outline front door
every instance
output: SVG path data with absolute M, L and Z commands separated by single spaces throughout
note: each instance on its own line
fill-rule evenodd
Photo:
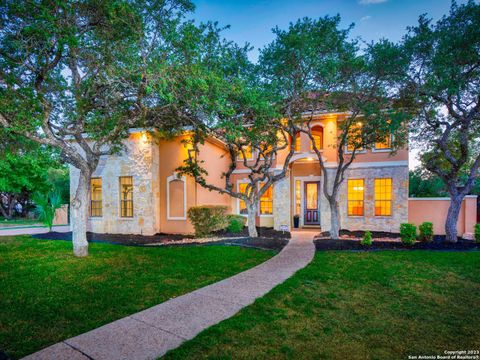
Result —
M 319 181 L 309 181 L 304 183 L 304 225 L 320 225 L 319 213 L 319 209 L 318 207 L 319 203 L 318 199 L 320 186 Z

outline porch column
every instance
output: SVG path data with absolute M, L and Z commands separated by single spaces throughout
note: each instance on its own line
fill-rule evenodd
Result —
M 291 227 L 291 216 L 290 209 L 291 211 L 290 196 L 290 177 L 288 173 L 285 178 L 277 182 L 273 186 L 273 214 L 274 230 L 281 230 L 286 227 L 289 231 Z

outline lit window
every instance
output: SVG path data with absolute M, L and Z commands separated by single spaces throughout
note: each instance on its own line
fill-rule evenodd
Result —
M 364 216 L 364 179 L 348 179 L 348 216 Z
M 245 201 L 241 200 L 239 200 L 239 214 L 248 214 L 247 207 Z M 238 186 L 238 191 L 243 194 L 246 194 L 247 188 L 248 183 L 239 183 Z
M 273 214 L 273 190 L 271 185 L 265 192 L 260 199 L 260 214 L 263 215 L 269 215 Z
M 353 152 L 356 147 L 356 151 L 362 151 L 364 150 L 362 146 L 360 146 L 362 141 L 362 136 L 361 132 L 362 124 L 361 122 L 357 122 L 357 124 L 351 126 L 349 133 L 347 137 L 347 151 L 349 152 Z
M 100 178 L 92 178 L 91 181 L 91 191 L 90 212 L 90 216 L 93 217 L 102 217 L 102 179 Z
M 252 159 L 253 157 L 252 151 L 252 147 L 250 146 L 244 146 L 243 148 L 242 146 L 243 152 L 240 149 L 238 152 L 238 160 L 244 160 L 244 153 L 245 155 L 247 160 Z
M 295 147 L 294 151 L 296 152 L 300 152 L 301 150 L 301 138 L 299 133 L 297 133 L 296 136 Z
M 120 217 L 133 217 L 133 177 L 129 176 L 119 177 L 120 189 Z
M 380 178 L 375 180 L 375 216 L 391 216 L 392 198 L 392 178 Z
M 312 128 L 312 134 L 313 140 L 315 144 L 317 149 L 323 149 L 323 127 L 319 126 L 317 126 Z M 313 142 L 311 145 L 311 150 L 313 150 Z
M 296 180 L 295 183 L 295 213 L 296 215 L 300 215 L 301 211 L 301 182 L 300 180 Z
M 389 135 L 385 137 L 384 141 L 376 142 L 375 145 L 375 149 L 378 150 L 387 149 L 391 149 L 391 140 L 392 140 L 390 135 Z

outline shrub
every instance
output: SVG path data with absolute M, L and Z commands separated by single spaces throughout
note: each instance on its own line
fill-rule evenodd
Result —
M 415 244 L 414 243 L 416 239 L 416 227 L 414 224 L 406 223 L 402 223 L 400 226 L 400 234 L 401 240 L 404 244 L 409 245 Z
M 420 241 L 431 242 L 433 239 L 433 224 L 430 222 L 423 222 L 419 227 L 419 239 Z
M 53 191 L 46 194 L 38 193 L 33 194 L 33 200 L 36 206 L 35 212 L 41 222 L 48 227 L 50 232 L 52 230 L 53 224 L 55 217 L 56 210 L 60 208 L 62 203 L 60 193 L 57 191 Z
M 364 246 L 371 246 L 372 244 L 372 236 L 371 232 L 367 230 L 364 234 L 363 239 L 362 237 L 361 244 Z
M 242 231 L 244 227 L 246 222 L 246 218 L 244 216 L 231 214 L 227 216 L 228 224 L 227 231 L 233 233 L 238 233 Z
M 195 231 L 195 235 L 198 237 L 203 237 L 215 231 L 226 228 L 228 225 L 226 214 L 227 206 L 211 205 L 207 205 L 205 206 L 195 206 L 188 209 L 188 217 L 194 227 Z
M 476 243 L 480 243 L 480 224 L 476 224 L 474 228 L 474 238 Z

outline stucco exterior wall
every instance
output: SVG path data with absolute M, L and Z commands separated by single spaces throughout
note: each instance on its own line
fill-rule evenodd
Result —
M 125 143 L 125 150 L 119 154 L 102 157 L 93 176 L 102 178 L 102 198 L 103 204 L 102 217 L 88 217 L 88 231 L 100 233 L 115 233 L 152 235 L 158 232 L 158 215 L 159 211 L 158 190 L 158 147 L 148 133 L 133 133 Z M 133 218 L 121 218 L 120 213 L 120 196 L 119 176 L 133 176 Z M 79 170 L 70 166 L 70 191 L 72 198 L 78 183 Z
M 408 202 L 409 213 L 408 218 L 408 222 L 412 223 L 418 226 L 422 223 L 427 221 L 433 223 L 433 230 L 435 235 L 445 235 L 445 223 L 450 202 L 450 198 L 410 198 Z M 463 201 L 457 224 L 457 229 L 459 236 L 471 238 L 474 231 L 474 225 L 476 224 L 477 214 L 477 196 L 467 196 Z

